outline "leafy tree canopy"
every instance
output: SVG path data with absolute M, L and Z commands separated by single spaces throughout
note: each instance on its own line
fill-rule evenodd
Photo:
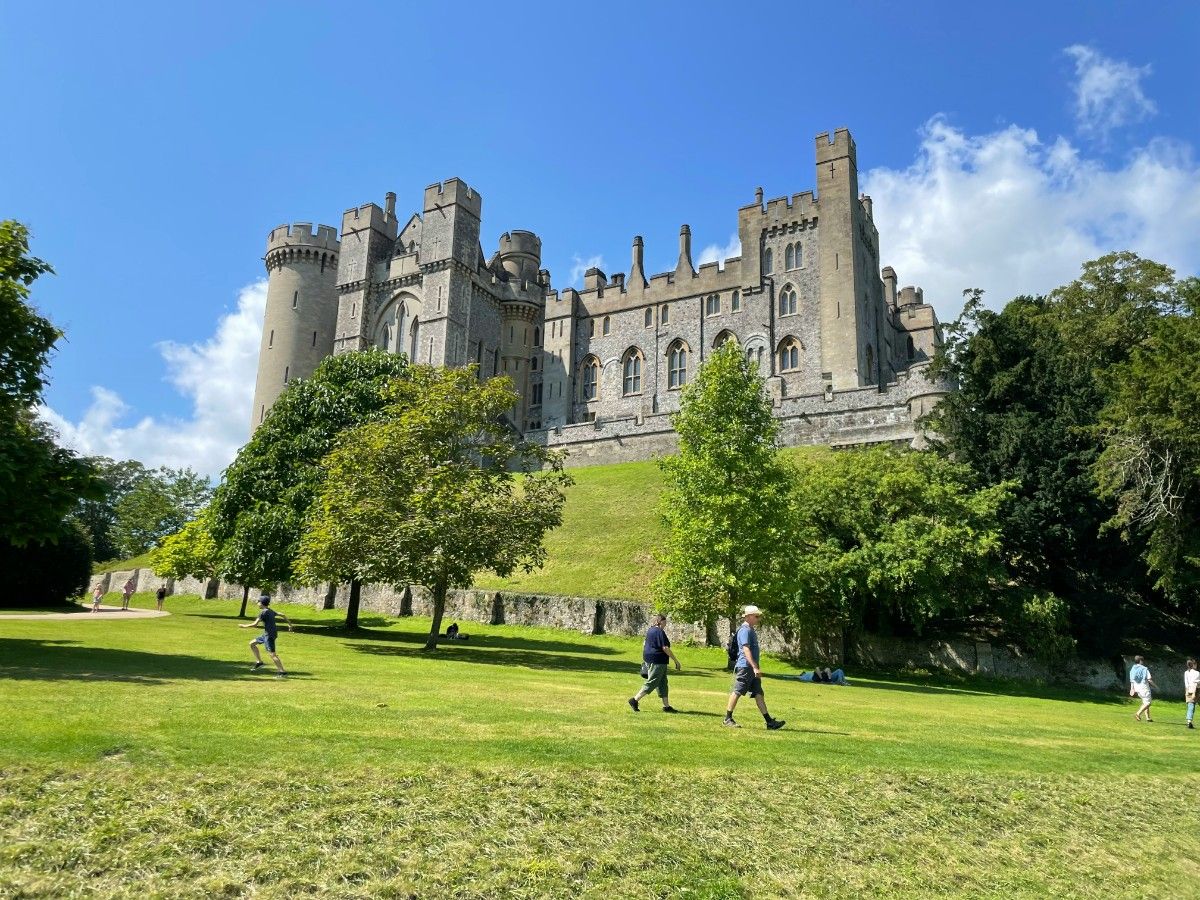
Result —
M 473 367 L 453 370 L 414 365 L 406 378 L 395 380 L 386 391 L 387 405 L 381 415 L 346 432 L 323 463 L 325 473 L 301 543 L 299 568 L 308 581 L 367 581 L 399 585 L 420 584 L 430 589 L 435 607 L 427 649 L 436 649 L 447 589 L 470 587 L 475 574 L 486 569 L 502 576 L 540 566 L 545 558 L 544 533 L 560 524 L 568 477 L 562 470 L 562 456 L 520 439 L 503 418 L 518 398 L 505 377 L 480 382 Z M 513 466 L 525 471 L 518 482 Z
M 724 614 L 734 625 L 740 605 L 750 604 L 781 611 L 791 593 L 791 546 L 790 472 L 777 451 L 778 425 L 763 389 L 763 381 L 732 340 L 714 352 L 701 367 L 696 380 L 685 388 L 679 412 L 671 419 L 679 437 L 679 453 L 661 461 L 665 484 L 660 509 L 667 526 L 667 538 L 661 558 L 665 568 L 652 587 L 661 607 L 689 620 L 707 622 L 711 639 L 716 618 Z
M 115 521 L 112 533 L 117 549 L 126 557 L 136 556 L 153 548 L 163 538 L 176 533 L 197 516 L 210 497 L 211 489 L 207 478 L 187 469 L 162 468 L 145 474 L 136 480 L 133 486 L 117 503 L 115 509 Z

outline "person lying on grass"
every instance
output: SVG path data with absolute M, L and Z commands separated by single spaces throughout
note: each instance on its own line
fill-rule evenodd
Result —
M 844 671 L 840 668 L 831 671 L 828 667 L 822 668 L 818 668 L 811 672 L 803 672 L 798 676 L 798 680 L 816 683 L 827 683 L 848 686 L 849 683 L 845 676 Z
M 250 628 L 260 626 L 265 630 L 248 644 L 257 662 L 251 667 L 253 671 L 263 668 L 264 664 L 258 648 L 260 644 L 264 646 L 277 668 L 277 677 L 283 678 L 287 674 L 275 649 L 277 634 L 276 618 L 282 618 L 288 626 L 289 631 L 293 630 L 292 624 L 286 615 L 269 608 L 270 596 L 264 593 L 259 600 L 260 611 L 254 622 L 240 624 L 240 628 Z

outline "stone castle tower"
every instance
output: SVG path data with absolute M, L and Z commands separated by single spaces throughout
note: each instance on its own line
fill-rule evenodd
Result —
M 765 378 L 786 444 L 920 443 L 916 421 L 950 389 L 925 378 L 925 369 L 941 339 L 939 322 L 917 287 L 898 289 L 895 271 L 881 265 L 870 197 L 858 194 L 856 146 L 846 129 L 816 137 L 816 190 L 764 202 L 762 190 L 737 213 L 742 256 L 694 268 L 689 226 L 682 225 L 675 270 L 646 277 L 642 237 L 633 238 L 629 276 L 590 269 L 581 289 L 553 290 L 549 273 L 540 267 L 542 241 L 534 232 L 515 230 L 502 233 L 496 251 L 486 259 L 481 243 L 482 197 L 458 178 L 426 187 L 422 209 L 400 226 L 392 193 L 382 209 L 373 203 L 345 211 L 340 240 L 331 226 L 283 225 L 270 232 L 266 260 L 269 284 L 252 424 L 256 428 L 290 379 L 308 377 L 326 355 L 371 347 L 407 354 L 414 362 L 453 366 L 476 364 L 482 377 L 508 376 L 520 397 L 510 421 L 529 438 L 569 450 L 574 464 L 650 457 L 674 448 L 669 416 L 706 355 L 728 340 L 735 341 Z

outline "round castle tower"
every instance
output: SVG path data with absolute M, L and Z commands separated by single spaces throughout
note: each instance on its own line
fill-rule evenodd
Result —
M 289 381 L 310 376 L 322 359 L 332 354 L 337 314 L 336 282 L 340 244 L 335 228 L 318 224 L 315 234 L 309 222 L 278 226 L 269 233 L 265 263 L 268 274 L 268 290 L 250 431 L 255 430 Z
M 515 290 L 502 303 L 501 355 L 504 361 L 504 372 L 511 380 L 520 398 L 513 411 L 513 418 L 519 428 L 524 428 L 530 405 L 530 377 L 532 373 L 531 360 L 535 353 L 537 323 L 544 304 L 544 288 L 539 279 L 541 244 L 540 238 L 531 231 L 515 230 L 501 235 L 499 249 L 499 260 Z

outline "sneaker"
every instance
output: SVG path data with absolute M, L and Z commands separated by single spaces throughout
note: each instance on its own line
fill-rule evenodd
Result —
M 256 671 L 263 668 L 266 664 L 262 662 L 258 662 L 253 664 L 250 671 Z
M 736 728 L 740 728 L 740 726 L 732 717 L 726 716 L 721 724 L 725 727 Z
M 769 730 L 778 730 L 784 727 L 786 723 L 784 720 L 772 719 L 766 722 L 766 728 Z
M 276 678 L 281 679 L 288 677 L 286 672 L 277 672 L 275 676 Z
M 629 698 L 627 702 L 631 708 L 635 712 L 640 712 L 639 704 L 636 698 Z
M 1194 728 L 1193 722 L 1189 720 L 1187 723 L 1187 728 L 1191 729 L 1195 729 Z
M 662 708 L 662 711 L 666 713 L 674 713 L 678 712 L 676 709 L 668 705 Z

